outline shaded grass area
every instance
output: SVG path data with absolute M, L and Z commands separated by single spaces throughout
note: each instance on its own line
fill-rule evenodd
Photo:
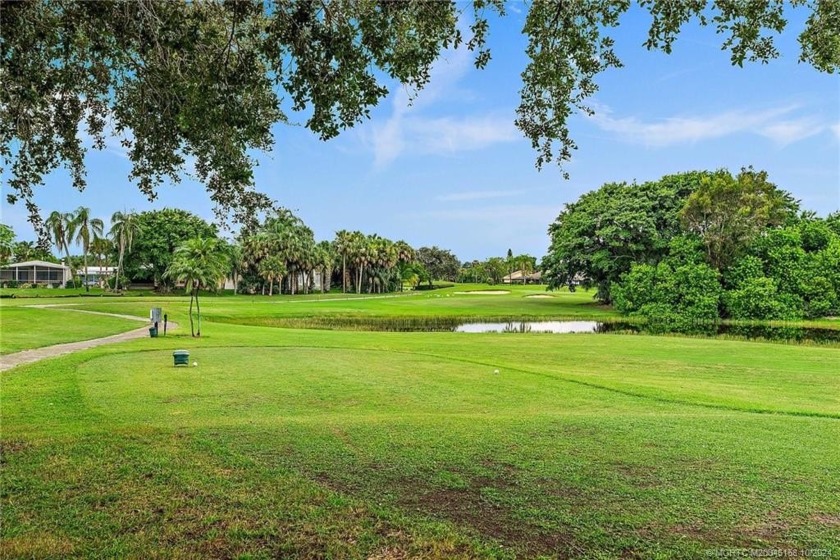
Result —
M 19 368 L 3 375 L 3 556 L 57 556 L 420 558 L 697 558 L 710 549 L 732 547 L 817 549 L 840 555 L 840 453 L 839 350 L 711 340 L 601 335 L 465 335 L 442 333 L 366 333 L 272 329 L 208 323 L 201 341 L 182 336 L 142 340 Z M 198 368 L 172 368 L 171 349 L 188 347 Z
M 38 309 L 4 306 L 0 310 L 0 354 L 7 354 L 29 349 L 102 337 L 111 335 L 139 328 L 143 323 L 127 319 L 103 316 L 92 317 L 88 315 L 65 310 L 47 309 Z

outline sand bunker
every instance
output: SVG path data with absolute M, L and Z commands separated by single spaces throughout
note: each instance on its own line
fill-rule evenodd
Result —
M 509 294 L 509 291 L 501 290 L 477 290 L 475 291 L 464 291 L 454 292 L 455 294 L 464 295 L 502 295 Z
M 534 295 L 528 295 L 524 297 L 529 298 L 550 299 L 555 297 L 551 295 L 541 294 L 538 294 Z

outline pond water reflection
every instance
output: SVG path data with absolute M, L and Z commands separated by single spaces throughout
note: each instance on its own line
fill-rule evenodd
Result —
M 508 322 L 473 322 L 463 323 L 451 328 L 453 332 L 476 333 L 556 333 L 560 334 L 583 333 L 644 333 L 659 334 L 671 332 L 695 335 L 715 336 L 726 335 L 754 340 L 767 340 L 824 343 L 840 343 L 840 330 L 823 328 L 761 325 L 705 324 L 697 324 L 677 329 L 666 326 L 625 322 L 574 321 L 512 321 Z
M 599 326 L 605 324 L 594 321 L 541 321 L 539 322 L 476 322 L 460 324 L 454 328 L 454 332 L 479 333 L 495 332 L 518 333 L 591 333 L 598 332 Z

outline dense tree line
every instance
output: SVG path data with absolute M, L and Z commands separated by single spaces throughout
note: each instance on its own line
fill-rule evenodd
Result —
M 259 219 L 250 220 L 232 242 L 221 238 L 216 226 L 187 211 L 169 208 L 144 212 L 117 212 L 112 215 L 110 230 L 105 235 L 103 221 L 90 215 L 89 209 L 81 208 L 74 212 L 53 212 L 47 222 L 54 247 L 74 271 L 87 268 L 89 255 L 100 266 L 117 266 L 120 273 L 110 284 L 118 291 L 131 283 L 152 284 L 160 291 L 168 292 L 178 283 L 186 284 L 197 305 L 197 290 L 216 288 L 205 269 L 192 275 L 183 272 L 192 270 L 186 255 L 213 255 L 212 277 L 232 279 L 236 292 L 268 295 L 308 293 L 314 289 L 329 291 L 333 285 L 340 286 L 343 292 L 380 293 L 402 290 L 406 284 L 416 288 L 423 282 L 432 287 L 435 280 L 456 281 L 460 263 L 450 251 L 434 247 L 415 249 L 403 240 L 394 241 L 375 234 L 340 230 L 333 240 L 316 241 L 313 232 L 302 220 L 287 209 L 274 209 Z M 50 252 L 41 249 L 31 242 L 16 242 L 12 229 L 4 225 L 0 230 L 0 256 L 4 261 L 41 259 L 57 262 Z M 70 254 L 70 246 L 79 246 L 83 252 L 81 257 Z M 219 275 L 216 263 L 225 263 Z
M 549 229 L 553 244 L 542 264 L 551 287 L 583 285 L 597 288 L 596 298 L 603 303 L 613 303 L 621 313 L 649 318 L 662 324 L 683 325 L 722 318 L 743 319 L 789 319 L 812 318 L 840 313 L 840 212 L 822 218 L 803 210 L 790 195 L 769 182 L 765 172 L 745 169 L 735 176 L 724 170 L 673 175 L 641 185 L 609 183 L 566 207 Z

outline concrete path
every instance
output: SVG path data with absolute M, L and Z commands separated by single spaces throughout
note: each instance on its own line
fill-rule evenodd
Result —
M 0 372 L 22 365 L 98 346 L 132 340 L 149 336 L 149 325 L 141 328 L 105 337 L 81 341 L 60 344 L 27 350 L 0 356 Z M 148 319 L 135 316 L 80 310 L 67 309 L 66 310 L 75 312 L 110 316 L 140 321 L 149 324 Z M 166 330 L 172 330 L 179 326 L 175 323 L 170 321 Z M 43 308 L 49 306 L 33 306 Z

